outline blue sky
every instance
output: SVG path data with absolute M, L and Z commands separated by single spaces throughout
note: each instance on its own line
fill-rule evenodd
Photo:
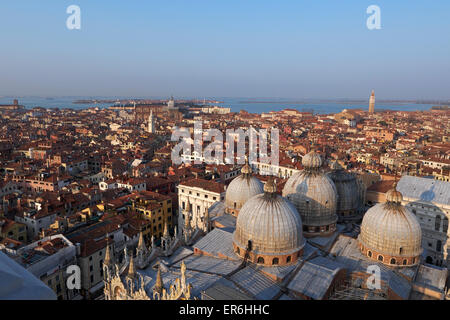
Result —
M 379 99 L 431 98 L 450 99 L 450 0 L 417 1 L 311 0 L 306 1 L 204 0 L 136 1 L 64 0 L 16 0 L 0 2 L 0 95 L 155 96 L 229 97 L 342 98 L 367 98 L 371 89 L 375 89 Z M 67 30 L 66 25 L 66 8 L 73 3 L 81 7 L 81 30 Z M 374 4 L 381 8 L 381 30 L 367 30 L 367 7 Z

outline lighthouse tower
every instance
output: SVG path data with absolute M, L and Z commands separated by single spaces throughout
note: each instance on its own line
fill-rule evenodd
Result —
M 375 109 L 375 94 L 373 89 L 372 91 L 369 102 L 369 113 L 374 113 Z
M 153 113 L 151 110 L 148 120 L 148 127 L 147 131 L 150 133 L 155 133 L 155 123 L 153 115 Z

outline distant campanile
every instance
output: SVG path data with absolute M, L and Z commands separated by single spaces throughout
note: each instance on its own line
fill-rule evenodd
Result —
M 373 89 L 372 91 L 369 102 L 369 113 L 374 113 L 375 109 L 375 94 Z
M 147 132 L 151 133 L 155 133 L 155 123 L 152 110 L 151 110 L 148 120 L 148 125 Z

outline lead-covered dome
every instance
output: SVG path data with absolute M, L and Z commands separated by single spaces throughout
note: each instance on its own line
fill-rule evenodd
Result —
M 356 176 L 353 174 L 344 170 L 340 164 L 336 160 L 330 164 L 332 171 L 327 174 L 331 179 L 334 183 L 336 188 L 338 197 L 337 200 L 337 206 L 336 210 L 339 217 L 343 220 L 350 220 L 358 218 L 358 210 L 361 205 L 360 202 L 359 188 Z
M 271 178 L 264 187 L 264 194 L 257 195 L 248 200 L 241 209 L 237 218 L 236 227 L 233 238 L 233 244 L 235 252 L 244 259 L 247 249 L 248 249 L 249 259 L 255 263 L 267 265 L 283 265 L 295 262 L 302 253 L 305 242 L 302 231 L 302 222 L 300 216 L 294 206 L 286 199 L 276 194 L 276 186 Z
M 319 170 L 323 163 L 321 157 L 315 151 L 311 151 L 302 158 L 302 166 L 306 169 L 310 171 L 314 170 L 315 171 Z M 282 194 L 285 197 L 290 194 L 296 192 L 296 188 L 303 180 L 303 175 L 305 170 L 294 173 L 287 181 L 283 189 Z
M 332 180 L 321 171 L 322 161 L 320 156 L 313 151 L 304 156 L 302 163 L 305 169 L 289 179 L 283 191 L 283 196 L 285 196 L 293 203 L 300 214 L 304 225 L 305 235 L 309 236 L 320 235 L 327 235 L 334 232 L 336 228 L 337 217 L 336 213 L 337 201 L 337 190 Z
M 395 187 L 386 193 L 386 203 L 376 205 L 367 211 L 363 219 L 361 226 L 361 232 L 359 236 L 360 250 L 368 257 L 388 265 L 397 265 L 404 266 L 414 265 L 419 262 L 419 257 L 422 252 L 422 233 L 420 225 L 415 215 L 401 204 L 402 199 L 402 195 Z
M 241 175 L 232 180 L 232 181 L 227 188 L 225 198 L 225 205 L 227 213 L 238 215 L 240 210 L 247 200 L 258 194 L 263 194 L 263 185 L 261 181 L 255 177 L 252 176 L 252 171 L 250 166 L 246 163 L 241 170 Z

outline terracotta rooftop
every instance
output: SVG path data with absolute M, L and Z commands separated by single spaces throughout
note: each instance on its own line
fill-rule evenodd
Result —
M 224 184 L 212 181 L 202 179 L 194 178 L 180 183 L 180 186 L 194 187 L 206 190 L 217 193 L 221 193 L 225 191 L 224 186 Z

